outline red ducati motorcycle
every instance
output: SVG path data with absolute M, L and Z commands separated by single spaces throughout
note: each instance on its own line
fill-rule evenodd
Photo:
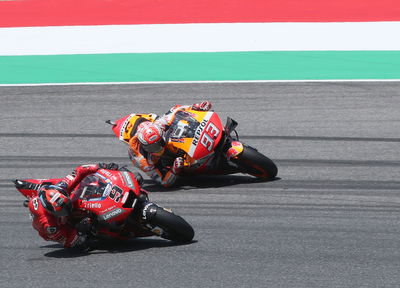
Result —
M 83 218 L 88 217 L 92 219 L 95 227 L 90 236 L 96 239 L 108 239 L 112 238 L 121 239 L 127 239 L 139 237 L 157 236 L 177 242 L 191 242 L 194 236 L 194 229 L 183 218 L 162 207 L 154 203 L 149 201 L 148 193 L 140 187 L 140 174 L 138 180 L 133 173 L 126 169 L 120 169 L 120 171 L 101 169 L 95 173 L 87 176 L 75 187 L 71 194 L 71 198 L 73 206 L 73 211 L 71 216 L 69 216 L 69 224 L 73 226 L 80 222 Z M 28 181 L 37 184 L 37 186 L 55 184 L 62 179 L 25 179 Z M 17 189 L 28 199 L 37 197 L 37 191 L 31 190 Z M 27 206 L 27 199 L 24 204 Z

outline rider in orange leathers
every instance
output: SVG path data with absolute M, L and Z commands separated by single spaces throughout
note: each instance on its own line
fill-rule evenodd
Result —
M 203 102 L 190 105 L 177 105 L 173 107 L 164 115 L 158 118 L 153 122 L 149 121 L 145 121 L 139 124 L 135 134 L 129 141 L 129 155 L 133 165 L 137 167 L 147 174 L 152 179 L 165 187 L 171 187 L 175 182 L 184 165 L 184 161 L 182 157 L 175 158 L 172 167 L 162 167 L 159 162 L 161 157 L 165 151 L 165 134 L 172 122 L 176 113 L 180 111 L 192 110 L 201 111 L 209 111 L 213 105 L 208 101 L 203 101 Z

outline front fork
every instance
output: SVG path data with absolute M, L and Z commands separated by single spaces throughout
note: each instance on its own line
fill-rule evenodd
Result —
M 157 212 L 157 210 L 162 209 L 173 212 L 169 210 L 157 205 L 157 204 L 150 202 L 148 202 L 143 208 L 141 217 L 143 222 L 144 226 L 148 229 L 155 235 L 162 237 L 165 233 L 163 229 L 155 224 L 154 224 L 152 220 L 155 216 Z
M 235 130 L 238 124 L 236 121 L 229 117 L 228 117 L 224 128 L 226 137 L 225 139 L 226 143 L 223 147 L 227 147 L 223 150 L 225 151 L 226 150 L 225 156 L 228 161 L 235 159 L 242 153 L 244 149 L 242 143 L 237 140 L 239 140 L 237 132 Z M 236 134 L 236 140 L 232 139 L 230 135 L 233 132 L 237 133 Z

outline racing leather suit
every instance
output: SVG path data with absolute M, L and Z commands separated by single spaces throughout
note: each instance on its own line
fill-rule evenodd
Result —
M 82 245 L 86 238 L 86 235 L 80 235 L 76 228 L 66 223 L 67 221 L 66 217 L 56 217 L 45 209 L 37 196 L 30 199 L 28 205 L 32 218 L 32 225 L 34 229 L 38 231 L 39 235 L 44 239 L 48 241 L 53 241 L 61 243 L 66 248 Z M 73 172 L 62 179 L 56 184 L 66 190 L 69 195 L 85 176 L 94 173 L 99 169 L 99 165 L 83 165 L 75 168 Z M 38 191 L 41 185 L 36 185 L 35 189 L 31 189 Z M 43 180 L 43 184 L 45 184 L 47 180 Z
M 162 154 L 153 155 L 147 152 L 142 148 L 137 136 L 135 134 L 129 141 L 129 156 L 133 164 L 148 175 L 152 179 L 165 187 L 170 187 L 175 183 L 177 176 L 173 169 L 166 167 L 157 167 Z M 176 113 L 179 111 L 193 110 L 208 111 L 211 109 L 211 103 L 207 102 L 208 105 L 200 105 L 205 102 L 200 103 L 196 103 L 192 105 L 177 105 L 173 107 L 162 116 L 158 118 L 153 123 L 157 125 L 165 132 L 166 132 L 173 121 Z

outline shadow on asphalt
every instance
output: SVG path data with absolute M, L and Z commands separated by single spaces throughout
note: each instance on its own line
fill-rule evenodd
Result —
M 62 245 L 57 244 L 47 245 L 40 248 L 62 248 L 44 254 L 44 256 L 54 258 L 70 258 L 81 257 L 95 254 L 114 253 L 122 253 L 139 251 L 148 249 L 157 248 L 173 247 L 178 246 L 188 245 L 198 242 L 194 240 L 188 243 L 179 243 L 167 240 L 162 239 L 158 239 L 138 238 L 139 239 L 124 240 L 102 240 L 92 245 L 93 249 L 87 252 L 82 251 L 78 249 L 71 248 L 67 249 L 63 248 Z
M 200 176 L 196 176 L 181 178 L 177 180 L 173 187 L 169 188 L 165 188 L 160 185 L 156 184 L 151 180 L 144 180 L 143 189 L 144 189 L 150 192 L 166 192 L 184 190 L 189 190 L 203 188 L 215 188 L 232 186 L 237 185 L 257 183 L 266 182 L 270 182 L 280 180 L 281 178 L 277 177 L 268 180 L 256 178 L 251 176 L 237 175 L 202 175 Z

